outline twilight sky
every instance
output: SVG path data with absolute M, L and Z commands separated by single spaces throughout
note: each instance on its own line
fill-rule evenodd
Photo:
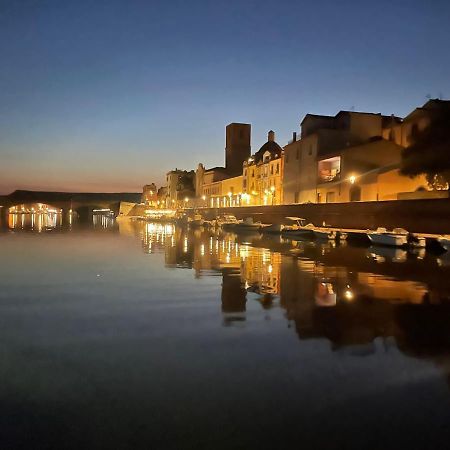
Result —
M 285 145 L 305 113 L 334 114 L 342 108 L 402 115 L 425 102 L 426 96 L 450 98 L 450 0 L 380 0 L 248 1 L 124 0 L 90 1 L 0 0 L 0 193 L 8 193 L 17 188 L 86 191 L 140 191 L 143 184 L 153 182 L 162 183 L 166 172 L 174 167 L 194 169 L 199 161 L 209 166 L 223 164 L 226 124 L 235 121 L 252 123 L 252 150 L 256 151 L 266 140 L 268 129 L 275 130 L 277 143 Z

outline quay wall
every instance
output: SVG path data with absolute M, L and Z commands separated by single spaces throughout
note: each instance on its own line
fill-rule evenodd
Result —
M 264 223 L 290 223 L 285 218 L 289 216 L 303 217 L 308 221 L 320 226 L 323 222 L 333 227 L 360 229 L 383 227 L 390 229 L 396 227 L 401 227 L 413 232 L 444 234 L 450 234 L 450 199 L 403 200 L 372 202 L 333 203 L 323 204 L 300 204 L 265 206 L 230 207 L 226 208 L 202 208 L 198 211 L 208 218 L 213 218 L 220 214 L 228 213 L 234 215 L 239 219 L 250 216 Z

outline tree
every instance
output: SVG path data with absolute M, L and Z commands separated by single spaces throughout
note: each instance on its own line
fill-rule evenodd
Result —
M 434 111 L 429 125 L 421 131 L 417 131 L 412 134 L 412 144 L 402 152 L 401 173 L 408 176 L 413 177 L 421 174 L 425 174 L 428 182 L 434 189 L 448 189 L 450 182 L 450 108 L 443 108 L 439 111 Z

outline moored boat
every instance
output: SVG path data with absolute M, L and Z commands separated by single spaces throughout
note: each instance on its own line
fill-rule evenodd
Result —
M 215 223 L 216 227 L 220 227 L 225 230 L 232 230 L 239 222 L 235 216 L 230 214 L 223 214 L 225 215 L 220 215 L 215 219 Z
M 372 244 L 378 245 L 398 247 L 406 246 L 408 242 L 408 232 L 400 232 L 400 229 L 395 229 L 389 232 L 386 228 L 380 227 L 376 231 L 370 230 L 367 231 L 367 235 L 370 240 Z
M 234 226 L 233 231 L 238 232 L 259 232 L 263 224 L 260 222 L 254 222 L 252 217 L 247 217 L 240 221 Z
M 296 222 L 291 225 L 283 225 L 281 231 L 282 236 L 287 237 L 311 237 L 313 234 L 314 224 L 306 224 L 305 226 L 306 219 L 298 217 L 292 217 L 290 216 L 285 218 L 289 220 Z

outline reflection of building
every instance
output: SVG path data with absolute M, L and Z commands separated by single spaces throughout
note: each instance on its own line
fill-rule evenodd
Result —
M 245 320 L 246 304 L 247 300 L 246 296 L 247 292 L 242 282 L 239 270 L 237 270 L 230 268 L 224 268 L 222 271 L 222 284 L 221 301 L 222 307 L 221 307 L 226 323 Z
M 268 141 L 250 158 L 244 162 L 243 169 L 243 189 L 244 193 L 243 204 L 252 205 L 274 205 L 282 203 L 283 158 L 283 150 L 275 141 L 275 133 L 269 130 L 268 137 Z
M 250 290 L 262 294 L 278 294 L 280 289 L 280 267 L 281 257 L 280 253 L 273 252 L 264 248 L 256 248 L 245 245 L 241 247 L 240 251 L 241 257 L 242 276 Z

